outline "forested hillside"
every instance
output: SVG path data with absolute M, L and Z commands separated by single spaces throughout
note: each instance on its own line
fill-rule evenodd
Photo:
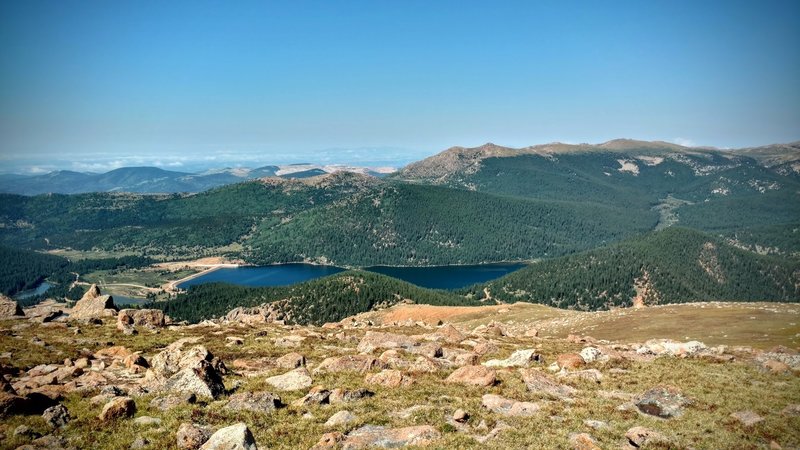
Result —
M 0 212 L 5 227 L 0 230 L 2 242 L 34 248 L 70 247 L 77 249 L 131 250 L 150 255 L 176 259 L 227 253 L 257 263 L 311 260 L 354 266 L 385 264 L 417 265 L 486 262 L 553 257 L 595 247 L 653 229 L 658 219 L 657 213 L 648 209 L 630 209 L 587 202 L 540 201 L 430 186 L 381 181 L 375 178 L 343 173 L 307 180 L 247 182 L 189 196 L 143 196 L 106 194 L 54 195 L 31 197 L 3 196 Z
M 438 187 L 407 184 L 393 184 L 348 201 L 338 202 L 301 212 L 287 221 L 259 228 L 248 243 L 253 249 L 253 261 L 294 261 L 305 258 L 320 260 L 322 255 L 334 263 L 363 266 L 381 264 L 426 265 L 537 259 L 563 255 L 595 247 L 652 229 L 657 221 L 657 214 L 648 210 L 631 210 L 582 202 L 536 201 Z
M 71 261 L 60 256 L 0 246 L 0 292 L 8 296 L 13 296 L 20 292 L 36 287 L 46 279 L 52 284 L 45 294 L 38 296 L 32 296 L 18 302 L 25 306 L 38 303 L 43 298 L 68 299 L 77 300 L 83 293 L 86 288 L 79 286 L 72 287 L 72 283 L 82 275 L 98 270 L 122 269 L 143 267 L 153 263 L 153 259 L 137 256 L 128 256 L 117 258 L 90 259 Z
M 281 316 L 290 323 L 315 324 L 341 320 L 346 317 L 370 310 L 379 305 L 388 306 L 410 298 L 413 302 L 437 305 L 476 305 L 480 303 L 449 292 L 421 288 L 387 276 L 361 271 L 348 271 L 327 277 L 291 286 L 277 287 L 251 288 L 218 283 L 195 286 L 171 301 L 152 303 L 146 306 L 161 309 L 173 319 L 193 322 L 220 317 L 237 307 L 252 307 L 281 300 L 288 300 L 279 306 Z
M 493 298 L 506 302 L 523 301 L 539 303 L 565 308 L 589 310 L 606 309 L 613 306 L 632 306 L 634 297 L 638 295 L 645 304 L 654 304 L 717 300 L 748 301 L 800 301 L 800 263 L 794 260 L 760 255 L 733 247 L 721 240 L 697 231 L 675 227 L 590 251 L 537 263 L 482 286 L 476 286 L 463 292 L 473 298 L 482 298 L 486 287 Z
M 46 278 L 52 274 L 61 272 L 69 263 L 66 259 L 56 256 L 2 246 L 0 246 L 0 293 L 10 297 L 18 293 L 36 287 Z

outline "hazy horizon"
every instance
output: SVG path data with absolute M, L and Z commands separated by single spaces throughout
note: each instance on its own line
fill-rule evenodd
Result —
M 621 137 L 733 149 L 800 140 L 800 3 L 791 1 L 617 2 L 611 4 L 503 2 L 483 4 L 448 1 L 393 4 L 355 1 L 276 4 L 260 2 L 44 2 L 0 2 L 0 163 L 0 171 L 43 172 L 53 168 L 100 171 L 124 165 L 151 165 L 179 170 L 199 170 L 207 157 L 215 166 L 302 162 L 400 166 L 455 145 L 475 146 L 488 142 L 514 147 L 557 141 L 598 143 Z

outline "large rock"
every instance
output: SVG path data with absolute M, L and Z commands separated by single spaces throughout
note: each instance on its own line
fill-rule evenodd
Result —
M 247 426 L 243 423 L 239 423 L 220 429 L 213 434 L 200 448 L 202 450 L 257 450 L 257 446 L 254 438 Z
M 466 336 L 457 329 L 451 324 L 446 324 L 441 327 L 435 332 L 430 336 L 434 340 L 439 340 L 447 342 L 453 344 L 457 344 L 466 339 Z
M 304 389 L 311 387 L 313 381 L 308 371 L 304 368 L 299 368 L 283 374 L 267 378 L 265 382 L 278 389 L 284 391 L 290 391 Z
M 482 366 L 465 366 L 455 370 L 445 381 L 449 383 L 454 383 L 481 386 L 490 386 L 496 384 L 496 374 L 495 370 Z
M 378 373 L 372 374 L 367 374 L 365 378 L 365 383 L 371 385 L 379 385 L 390 388 L 405 387 L 412 385 L 414 381 L 412 378 L 404 374 L 400 370 L 386 369 Z
M 384 369 L 388 366 L 383 362 L 370 355 L 349 355 L 338 357 L 329 357 L 322 361 L 314 370 L 314 372 L 332 372 L 351 371 L 364 373 L 374 369 Z
M 482 406 L 496 413 L 507 416 L 520 416 L 522 417 L 535 415 L 541 409 L 538 404 L 530 402 L 522 402 L 505 398 L 498 395 L 490 394 L 485 394 L 482 398 Z
M 556 361 L 559 368 L 567 370 L 572 370 L 577 369 L 584 365 L 585 362 L 581 355 L 573 353 L 559 354 Z
M 373 397 L 375 393 L 365 388 L 361 388 L 353 390 L 344 390 L 340 388 L 337 388 L 330 392 L 329 403 L 333 404 L 342 403 L 348 403 L 353 402 L 367 398 Z
M 637 350 L 638 353 L 675 356 L 684 357 L 693 356 L 701 353 L 708 349 L 704 343 L 698 341 L 680 342 L 667 339 L 652 339 L 647 341 L 644 345 Z
M 243 392 L 232 395 L 224 408 L 229 410 L 238 411 L 244 410 L 265 413 L 269 413 L 283 406 L 281 398 L 269 392 L 263 391 L 258 392 Z
M 552 380 L 544 373 L 536 369 L 518 369 L 528 390 L 532 392 L 540 392 L 550 396 L 562 399 L 568 399 L 577 393 L 576 389 L 569 386 L 558 383 Z
M 17 395 L 12 388 L 11 392 L 0 391 L 0 419 L 9 415 L 26 414 L 42 414 L 44 410 L 57 404 L 57 401 L 51 396 L 38 392 L 29 392 L 23 395 Z
M 113 298 L 109 295 L 101 295 L 99 288 L 93 284 L 89 289 L 75 305 L 70 312 L 70 318 L 77 319 L 94 319 L 116 315 L 118 309 L 113 302 Z
M 177 447 L 182 450 L 196 450 L 210 438 L 211 434 L 210 430 L 206 427 L 190 423 L 182 423 L 179 427 L 176 433 Z
M 602 358 L 602 352 L 598 348 L 594 347 L 586 347 L 580 351 L 580 355 L 585 363 L 592 363 Z
M 644 427 L 637 426 L 629 429 L 626 433 L 625 436 L 629 444 L 635 448 L 639 448 L 645 446 L 656 445 L 660 445 L 666 448 L 672 448 L 669 439 L 660 433 Z
M 689 399 L 683 396 L 680 390 L 672 386 L 656 386 L 640 396 L 636 403 L 637 408 L 643 413 L 663 418 L 669 418 L 677 416 L 681 414 L 685 406 L 691 403 Z
M 174 393 L 194 394 L 200 397 L 208 397 L 215 398 L 224 392 L 224 387 L 220 370 L 221 364 L 204 346 L 196 346 L 184 351 L 183 346 L 192 340 L 182 339 L 171 344 L 164 350 L 150 359 L 150 366 L 145 376 L 147 384 L 150 388 L 170 391 Z
M 376 349 L 390 349 L 395 348 L 410 349 L 417 344 L 416 340 L 411 337 L 406 335 L 390 333 L 368 331 L 358 344 L 357 349 L 359 353 L 369 353 Z
M 199 397 L 215 398 L 224 393 L 225 389 L 222 379 L 218 372 L 212 367 L 211 363 L 204 361 L 200 361 L 194 366 L 183 369 L 168 379 L 164 385 L 164 389 L 170 392 L 188 394 L 194 394 Z
M 512 367 L 527 367 L 531 364 L 541 362 L 542 360 L 541 356 L 536 353 L 534 349 L 524 349 L 515 351 L 510 357 L 502 360 L 498 359 L 495 359 L 484 362 L 483 365 L 489 367 L 499 367 L 503 368 Z
M 14 317 L 25 316 L 21 308 L 17 302 L 8 297 L 4 295 L 0 294 L 0 319 L 5 319 Z
M 129 397 L 117 397 L 110 400 L 103 408 L 98 418 L 102 421 L 107 421 L 134 416 L 136 409 L 135 401 Z
M 117 315 L 117 330 L 124 331 L 137 327 L 143 327 L 152 330 L 165 327 L 165 317 L 163 311 L 156 309 L 121 309 Z
M 593 437 L 586 433 L 574 433 L 569 436 L 569 441 L 571 446 L 573 450 L 603 450 L 597 444 Z
M 433 427 L 428 425 L 399 428 L 387 428 L 380 426 L 366 425 L 351 432 L 341 444 L 343 450 L 351 450 L 371 448 L 394 448 L 408 446 L 427 446 L 442 435 Z
M 48 408 L 43 412 L 42 416 L 44 420 L 50 427 L 55 429 L 60 428 L 64 426 L 69 422 L 70 418 L 67 408 L 63 405 L 60 404 L 55 406 Z
M 306 361 L 305 357 L 301 354 L 294 352 L 282 356 L 276 359 L 275 364 L 278 368 L 287 369 L 293 369 L 306 366 Z

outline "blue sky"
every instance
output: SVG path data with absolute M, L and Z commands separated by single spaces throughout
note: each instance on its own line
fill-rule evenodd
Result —
M 513 147 L 552 141 L 599 142 L 619 137 L 664 140 L 730 148 L 800 140 L 800 1 L 555 1 L 551 2 L 419 1 L 220 2 L 200 1 L 0 1 L 0 164 L 70 161 L 101 165 L 108 161 L 138 161 L 176 167 L 207 157 L 250 163 L 333 160 L 399 164 L 457 145 L 473 146 L 489 141 Z

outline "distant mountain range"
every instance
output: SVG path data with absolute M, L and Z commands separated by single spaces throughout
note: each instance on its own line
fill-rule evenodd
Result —
M 533 301 L 569 308 L 601 309 L 641 302 L 652 304 L 715 299 L 800 301 L 800 147 L 798 143 L 732 151 L 707 148 L 689 148 L 667 143 L 618 140 L 596 145 L 551 144 L 515 149 L 489 144 L 473 148 L 455 147 L 384 177 L 311 165 L 281 166 L 187 174 L 148 168 L 121 169 L 104 174 L 53 173 L 49 177 L 66 180 L 69 190 L 88 190 L 87 178 L 102 192 L 29 196 L 0 193 L 0 245 L 42 251 L 61 249 L 95 250 L 181 260 L 220 255 L 258 265 L 301 261 L 352 267 L 379 265 L 421 266 L 516 261 L 534 262 L 530 267 L 463 293 L 467 300 Z M 142 195 L 120 191 L 158 192 L 177 186 L 184 193 Z
M 372 168 L 338 165 L 292 164 L 259 167 L 254 169 L 246 168 L 227 168 L 210 170 L 198 173 L 176 172 L 153 167 L 124 167 L 104 173 L 78 172 L 62 170 L 39 175 L 0 174 L 0 192 L 24 195 L 36 195 L 48 193 L 70 194 L 96 192 L 123 192 L 147 194 L 166 193 L 194 193 L 229 184 L 266 177 L 295 178 L 307 178 L 342 171 L 358 173 L 381 177 L 393 172 L 394 168 Z

